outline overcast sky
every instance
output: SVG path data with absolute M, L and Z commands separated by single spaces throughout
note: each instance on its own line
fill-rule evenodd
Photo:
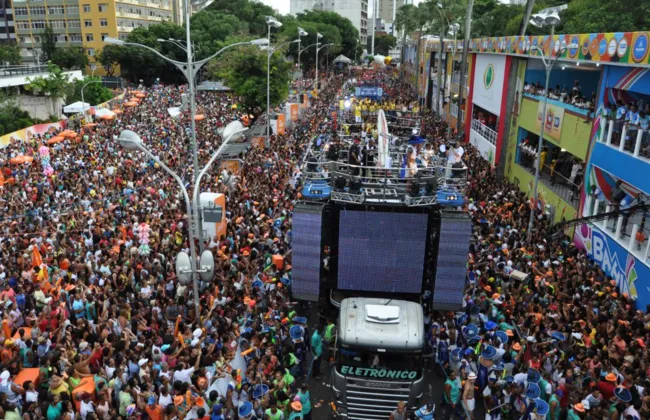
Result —
M 280 14 L 288 14 L 290 11 L 290 0 L 261 0 L 261 2 L 271 6 L 272 7 L 279 10 Z M 372 10 L 372 0 L 369 0 L 369 10 Z M 414 4 L 418 4 L 421 0 L 415 0 Z

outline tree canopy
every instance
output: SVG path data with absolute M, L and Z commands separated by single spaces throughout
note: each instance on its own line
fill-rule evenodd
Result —
M 17 43 L 13 42 L 9 42 L 7 43 L 0 44 L 0 64 L 5 65 L 5 64 L 12 65 L 17 65 L 21 63 L 20 49 Z
M 386 33 L 380 32 L 375 34 L 375 53 L 386 56 L 389 55 L 389 51 L 395 47 L 396 43 L 396 37 Z

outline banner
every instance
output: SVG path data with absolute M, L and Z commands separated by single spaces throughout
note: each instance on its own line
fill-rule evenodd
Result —
M 258 136 L 256 137 L 252 137 L 250 140 L 252 147 L 259 148 L 263 148 L 265 144 L 265 137 L 263 136 Z
M 377 166 L 384 167 L 390 167 L 389 151 L 390 135 L 388 129 L 387 121 L 384 113 L 383 109 L 379 109 L 377 117 L 378 141 L 378 151 L 379 165 Z
M 561 136 L 564 108 L 549 103 L 547 106 L 546 118 L 544 118 L 545 124 L 544 131 L 545 137 L 553 140 L 560 144 L 561 140 Z M 542 99 L 538 104 L 538 109 L 536 127 L 537 132 L 541 131 L 542 118 L 544 102 Z
M 15 141 L 22 141 L 20 142 L 30 141 L 33 137 L 46 135 L 47 133 L 56 131 L 66 127 L 66 121 L 60 121 L 53 123 L 45 123 L 36 125 L 10 133 L 0 137 L 0 147 L 5 148 Z
M 383 94 L 383 89 L 379 87 L 359 87 L 355 88 L 355 96 L 358 97 L 381 97 Z
M 224 170 L 224 169 L 234 174 L 238 173 L 240 168 L 240 161 L 237 159 L 224 159 L 226 160 L 222 160 L 220 166 L 219 170 L 220 172 Z
M 298 104 L 291 104 L 290 107 L 290 113 L 291 121 L 294 122 L 298 121 L 299 115 L 299 108 Z
M 284 114 L 279 114 L 277 120 L 277 130 L 276 130 L 279 135 L 284 135 L 285 133 L 285 122 L 286 118 Z

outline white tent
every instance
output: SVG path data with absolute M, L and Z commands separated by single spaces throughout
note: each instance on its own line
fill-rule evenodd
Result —
M 69 113 L 79 113 L 84 111 L 84 104 L 86 110 L 90 108 L 91 106 L 90 104 L 86 103 L 82 103 L 81 101 L 77 101 L 77 102 L 67 105 L 64 108 L 64 113 L 68 114 Z
M 112 117 L 116 114 L 110 110 L 106 108 L 102 108 L 100 109 L 96 109 L 95 114 L 96 117 L 98 118 L 106 116 L 110 116 Z
M 350 59 L 343 55 L 339 55 L 333 62 L 336 64 L 338 63 L 349 64 L 352 62 Z

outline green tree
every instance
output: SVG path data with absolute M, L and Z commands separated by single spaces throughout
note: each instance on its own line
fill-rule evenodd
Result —
M 223 80 L 235 93 L 243 98 L 244 104 L 250 108 L 260 107 L 266 109 L 267 71 L 267 52 L 254 46 L 248 46 L 228 51 L 221 60 L 210 63 L 208 71 L 213 78 Z M 272 55 L 271 61 L 270 88 L 270 101 L 272 106 L 279 104 L 287 97 L 290 78 L 290 65 L 279 52 Z
M 100 63 L 106 72 L 107 76 L 113 76 L 115 72 L 121 61 L 123 52 L 123 48 L 117 45 L 108 44 L 104 46 L 104 48 L 98 52 L 96 56 L 96 60 Z
M 384 32 L 380 32 L 375 34 L 375 52 L 381 55 L 387 56 L 389 55 L 389 51 L 395 47 L 397 39 L 393 36 Z
M 51 58 L 52 63 L 64 69 L 84 69 L 88 64 L 88 58 L 83 48 L 68 46 L 69 47 L 57 48 Z
M 275 13 L 271 7 L 257 1 L 247 0 L 215 0 L 206 10 L 219 12 L 225 15 L 232 15 L 245 24 L 248 28 L 247 33 L 253 37 L 266 37 L 267 33 L 266 16 L 275 16 Z
M 640 31 L 647 31 L 650 27 L 648 19 L 650 12 L 650 3 L 646 0 L 575 0 L 568 3 L 568 8 L 560 14 L 563 24 L 558 33 L 577 33 L 617 32 Z
M 311 10 L 297 15 L 298 26 L 304 27 L 307 31 L 306 22 L 318 23 L 331 26 L 337 28 L 340 38 L 340 52 L 353 60 L 358 56 L 360 56 L 364 46 L 360 45 L 359 38 L 359 32 L 349 19 L 342 16 L 335 12 L 318 10 Z M 295 30 L 291 35 L 292 39 L 296 37 L 297 32 Z M 328 42 L 335 42 L 339 43 L 339 41 L 330 39 Z M 324 35 L 327 34 L 320 32 Z
M 52 98 L 52 107 L 53 111 L 52 115 L 60 115 L 56 108 L 56 100 L 63 97 L 68 90 L 70 84 L 69 75 L 64 73 L 64 71 L 59 67 L 51 63 L 48 63 L 48 74 L 45 78 L 41 76 L 34 78 L 27 77 L 29 84 L 25 86 L 26 89 L 37 94 L 41 93 Z
M 52 59 L 55 53 L 56 49 L 56 35 L 53 30 L 51 26 L 47 25 L 44 30 L 41 34 L 41 53 L 40 62 L 46 63 Z
M 403 78 L 403 73 L 405 57 L 404 55 L 406 48 L 405 49 L 407 35 L 414 31 L 418 28 L 417 9 L 415 5 L 407 4 L 398 9 L 396 13 L 395 25 L 397 30 L 402 32 L 402 46 L 401 50 L 402 54 L 400 61 L 400 78 Z
M 349 55 L 342 46 L 344 42 L 338 27 L 329 24 L 309 21 L 301 21 L 292 18 L 288 18 L 283 25 L 282 30 L 278 35 L 276 40 L 272 39 L 273 43 L 281 43 L 295 40 L 298 36 L 298 27 L 302 27 L 309 35 L 301 37 L 301 43 L 300 48 L 304 50 L 300 57 L 301 67 L 304 69 L 310 69 L 315 67 L 315 46 L 317 39 L 318 32 L 324 37 L 319 40 L 321 46 L 330 43 L 334 43 L 334 45 L 321 50 L 319 54 L 319 60 L 322 64 L 327 52 L 332 59 L 339 54 Z M 297 61 L 298 51 L 298 43 L 289 45 L 288 53 Z
M 17 65 L 21 63 L 20 49 L 17 43 L 13 42 L 6 43 L 0 44 L 0 64 Z
M 81 90 L 85 85 L 84 91 L 83 100 L 91 105 L 97 105 L 112 99 L 113 95 L 111 90 L 102 85 L 100 77 L 84 77 L 86 78 L 76 80 L 68 86 L 64 96 L 67 103 L 82 101 Z

